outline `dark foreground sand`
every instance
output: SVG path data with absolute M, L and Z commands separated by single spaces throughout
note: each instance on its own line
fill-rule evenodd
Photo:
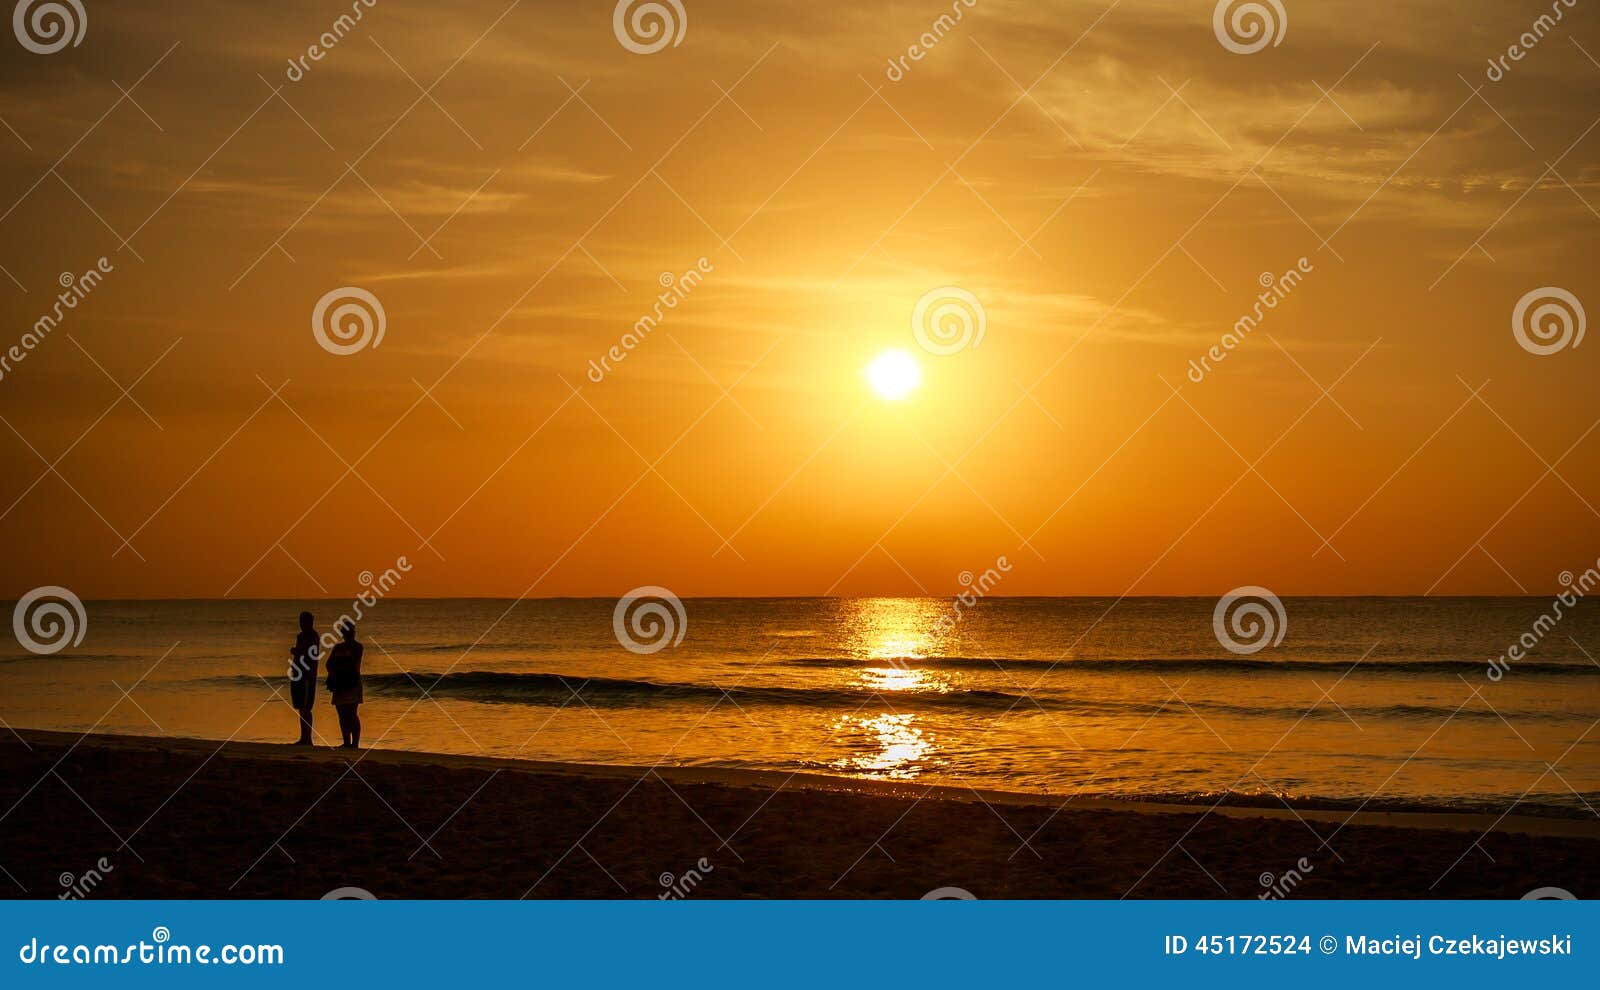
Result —
M 1047 798 L 777 775 L 562 765 L 370 751 L 357 763 L 338 750 L 172 739 L 20 731 L 0 738 L 0 890 L 13 897 L 57 897 L 103 861 L 111 867 L 88 896 L 96 898 L 316 898 L 343 886 L 363 888 L 382 898 L 658 897 L 672 889 L 700 898 L 917 898 L 939 887 L 961 887 L 981 898 L 1258 897 L 1264 873 L 1278 881 L 1303 860 L 1310 866 L 1289 897 L 1512 898 L 1551 885 L 1588 898 L 1600 872 L 1600 822 L 1434 814 L 1363 814 L 1341 828 L 1347 813 L 1184 808 L 1052 802 Z

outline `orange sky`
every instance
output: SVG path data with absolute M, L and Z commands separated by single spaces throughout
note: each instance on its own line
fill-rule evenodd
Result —
M 1012 562 L 1000 594 L 1213 594 L 1248 583 L 1286 594 L 1546 593 L 1600 555 L 1599 343 L 1536 356 L 1517 344 L 1511 316 L 1525 292 L 1559 286 L 1599 313 L 1592 260 L 1600 243 L 1600 23 L 1581 3 L 1495 82 L 1484 74 L 1547 3 L 1289 3 L 1282 42 L 1245 55 L 1218 43 L 1210 3 L 978 0 L 893 82 L 886 73 L 949 3 L 683 3 L 688 19 L 678 46 L 636 55 L 615 36 L 612 3 L 377 2 L 296 82 L 285 74 L 347 4 L 92 3 L 79 46 L 38 55 L 5 38 L 0 299 L 8 348 L 53 307 L 61 273 L 112 270 L 0 379 L 0 597 L 55 583 L 88 597 L 340 596 L 406 555 L 405 595 L 610 595 L 654 583 L 682 595 L 955 593 L 958 573 Z M 310 322 L 320 297 L 345 285 L 372 292 L 387 316 L 382 345 L 339 356 L 319 347 Z M 911 324 L 918 299 L 947 285 L 972 293 L 986 316 L 981 345 L 942 356 L 920 348 Z M 1188 367 L 1254 307 L 1262 273 L 1282 274 L 1304 259 L 1305 279 L 1199 384 Z M 703 279 L 601 383 L 585 374 L 655 304 L 663 271 L 681 275 L 703 260 Z M 916 355 L 925 380 L 906 402 L 875 398 L 861 369 L 887 347 Z

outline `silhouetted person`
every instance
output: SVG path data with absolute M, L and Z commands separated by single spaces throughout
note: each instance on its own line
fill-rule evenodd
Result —
M 327 686 L 331 694 L 331 701 L 337 711 L 344 748 L 359 748 L 361 726 L 358 715 L 358 707 L 363 700 L 361 664 L 364 648 L 357 640 L 354 623 L 346 619 L 338 627 L 343 640 L 334 646 L 326 658 Z
M 300 735 L 297 745 L 312 745 L 313 711 L 320 648 L 318 635 L 313 626 L 313 614 L 304 610 L 299 617 L 300 628 L 290 652 L 291 660 L 289 673 L 291 702 L 298 715 L 300 724 Z

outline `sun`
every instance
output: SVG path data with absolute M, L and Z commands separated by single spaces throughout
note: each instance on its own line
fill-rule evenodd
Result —
M 866 368 L 866 376 L 873 391 L 881 398 L 889 400 L 900 400 L 906 398 L 921 382 L 921 369 L 916 360 L 904 350 L 892 349 L 879 354 Z

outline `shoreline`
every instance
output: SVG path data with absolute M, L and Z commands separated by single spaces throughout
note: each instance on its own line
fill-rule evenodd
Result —
M 672 783 L 777 791 L 782 790 L 969 804 L 1134 814 L 1191 815 L 1203 812 L 1237 820 L 1264 819 L 1329 823 L 1338 826 L 1379 826 L 1411 829 L 1505 833 L 1600 840 L 1600 817 L 1504 814 L 1423 806 L 1371 810 L 1314 804 L 1278 806 L 1207 801 L 1183 802 L 1093 795 L 1077 796 L 869 778 L 857 778 L 806 771 L 559 762 L 519 758 L 450 754 L 398 749 L 362 749 L 359 765 L 379 764 L 632 782 L 652 773 Z M 221 752 L 263 760 L 322 761 L 341 766 L 353 762 L 350 753 L 333 746 L 300 747 L 281 744 L 160 736 L 66 732 L 16 727 L 14 733 L 29 743 L 50 746 L 85 744 L 133 751 L 206 754 Z
M 0 735 L 0 888 L 9 897 L 58 897 L 65 881 L 106 863 L 92 897 L 316 899 L 341 888 L 359 888 L 381 898 L 916 898 L 952 886 L 984 899 L 1091 898 L 1517 898 L 1554 885 L 1584 898 L 1600 873 L 1600 822 L 1436 812 L 1343 812 L 1137 804 L 770 772 L 567 764 L 381 750 L 306 749 L 289 745 L 18 730 Z

